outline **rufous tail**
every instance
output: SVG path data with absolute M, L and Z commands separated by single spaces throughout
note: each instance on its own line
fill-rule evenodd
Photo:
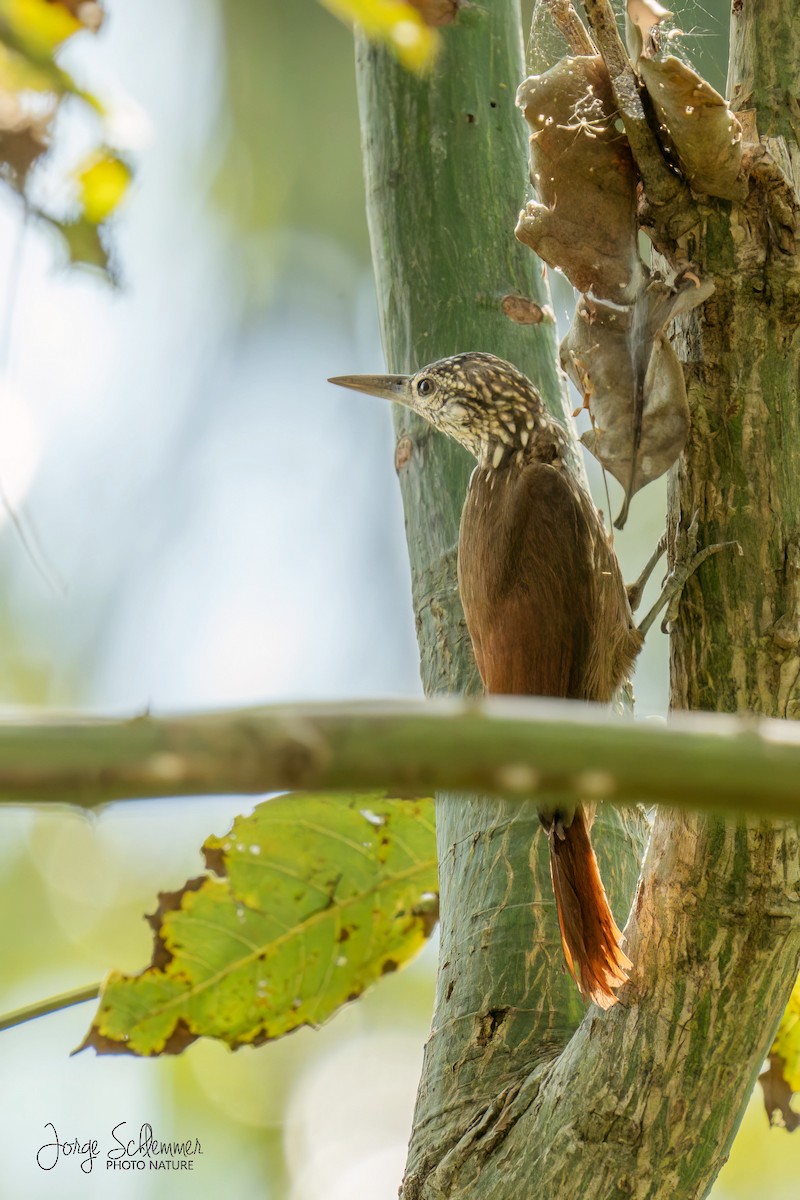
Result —
M 621 948 L 622 935 L 615 922 L 610 909 L 589 834 L 589 828 L 583 807 L 579 805 L 569 826 L 556 819 L 549 827 L 551 876 L 566 963 L 582 994 L 589 997 L 601 1008 L 608 1009 L 619 1001 L 614 991 L 627 981 L 632 964 Z

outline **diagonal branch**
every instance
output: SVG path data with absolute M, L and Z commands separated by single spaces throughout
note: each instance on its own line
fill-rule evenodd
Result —
M 573 55 L 581 55 L 592 56 L 596 54 L 597 50 L 592 40 L 575 10 L 570 0 L 545 0 L 545 5 L 555 26 L 564 39 Z

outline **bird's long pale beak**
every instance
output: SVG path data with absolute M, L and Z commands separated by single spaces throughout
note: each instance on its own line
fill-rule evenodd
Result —
M 414 407 L 411 390 L 411 377 L 399 375 L 355 375 L 349 376 L 329 378 L 328 382 L 340 386 L 396 402 L 410 407 Z

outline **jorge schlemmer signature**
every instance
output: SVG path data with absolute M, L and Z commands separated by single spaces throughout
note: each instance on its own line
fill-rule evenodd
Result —
M 44 1171 L 52 1171 L 62 1158 L 76 1160 L 84 1174 L 90 1174 L 95 1163 L 105 1153 L 105 1170 L 193 1170 L 195 1157 L 203 1153 L 199 1138 L 189 1138 L 182 1140 L 161 1141 L 155 1137 L 151 1124 L 142 1124 L 136 1137 L 128 1138 L 126 1130 L 127 1122 L 123 1121 L 112 1127 L 109 1148 L 103 1152 L 98 1138 L 82 1139 L 78 1137 L 61 1140 L 53 1122 L 46 1123 L 44 1128 L 52 1134 L 52 1139 L 41 1146 L 36 1155 L 37 1164 Z

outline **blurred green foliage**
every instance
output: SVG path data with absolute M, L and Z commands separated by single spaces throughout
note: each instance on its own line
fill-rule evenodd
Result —
M 83 88 L 58 64 L 59 52 L 70 39 L 86 32 L 98 32 L 105 14 L 100 3 L 91 0 L 0 0 L 0 175 L 25 202 L 26 210 L 59 232 L 67 248 L 70 261 L 110 272 L 109 248 L 104 227 L 126 193 L 132 173 L 122 157 L 105 144 L 105 108 L 97 96 Z M 101 142 L 88 159 L 74 167 L 71 211 L 62 214 L 36 202 L 31 182 L 58 137 L 57 120 L 66 101 L 79 106 L 98 123 Z
M 226 101 L 221 113 L 220 154 L 213 195 L 230 226 L 232 252 L 249 280 L 253 304 L 261 302 L 277 272 L 290 269 L 297 242 L 280 235 L 298 233 L 312 255 L 318 251 L 320 235 L 332 238 L 367 264 L 369 251 L 364 209 L 351 33 L 313 0 L 290 4 L 265 3 L 261 0 L 232 0 L 221 7 L 229 70 L 226 77 Z

